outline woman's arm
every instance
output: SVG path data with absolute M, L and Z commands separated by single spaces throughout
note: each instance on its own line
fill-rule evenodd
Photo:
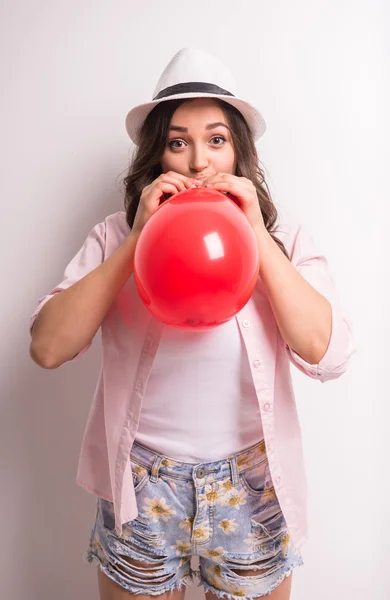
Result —
M 257 236 L 260 260 L 260 276 L 266 287 L 275 318 L 282 336 L 289 348 L 310 365 L 317 365 L 325 354 L 331 339 L 332 329 L 332 307 L 329 301 L 307 281 L 283 253 L 269 234 L 265 226 L 260 207 L 255 186 L 249 179 L 229 174 L 218 173 L 204 181 L 205 186 L 233 194 L 239 202 L 243 211 Z
M 39 366 L 49 369 L 57 368 L 78 354 L 95 336 L 106 314 L 123 286 L 132 274 L 135 247 L 137 242 L 137 235 L 131 233 L 117 250 L 101 264 L 68 288 L 58 293 L 47 302 L 39 312 L 31 332 L 32 338 L 30 346 L 30 354 L 32 358 Z
M 258 242 L 260 261 L 260 269 L 259 274 L 266 288 L 273 312 L 283 339 L 297 354 L 310 364 L 318 364 L 326 352 L 330 339 L 332 327 L 332 312 L 330 302 L 309 284 L 283 253 L 264 227 L 257 227 L 255 231 Z

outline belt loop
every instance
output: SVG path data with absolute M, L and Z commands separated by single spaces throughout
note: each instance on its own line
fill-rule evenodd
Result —
M 229 460 L 231 468 L 231 472 L 232 482 L 233 486 L 237 486 L 239 482 L 239 476 L 238 472 L 237 461 L 235 456 L 233 456 L 229 458 Z
M 150 479 L 153 483 L 157 483 L 158 481 L 159 468 L 162 460 L 163 458 L 162 456 L 156 455 L 152 466 Z

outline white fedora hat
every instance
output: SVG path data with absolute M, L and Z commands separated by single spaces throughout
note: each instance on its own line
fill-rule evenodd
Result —
M 207 97 L 218 98 L 232 105 L 242 113 L 249 127 L 255 141 L 266 131 L 266 124 L 260 112 L 254 106 L 236 96 L 236 83 L 227 67 L 218 59 L 201 50 L 193 48 L 183 48 L 174 56 L 164 70 L 160 77 L 154 92 L 152 101 L 136 106 L 128 112 L 125 122 L 127 132 L 134 143 L 138 146 L 140 130 L 146 118 L 155 106 L 163 101 L 187 98 Z

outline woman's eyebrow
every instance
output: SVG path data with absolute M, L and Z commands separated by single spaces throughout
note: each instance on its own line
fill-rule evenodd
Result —
M 217 123 L 211 123 L 207 125 L 206 125 L 205 129 L 208 130 L 214 129 L 220 126 L 222 126 L 228 129 L 229 131 L 229 127 L 224 123 L 220 122 L 215 122 Z M 172 125 L 170 127 L 170 131 L 175 131 L 184 133 L 188 133 L 188 128 L 180 126 Z
M 224 123 L 222 122 L 215 122 L 217 123 L 212 123 L 207 125 L 205 129 L 208 130 L 210 130 L 216 128 L 220 126 L 222 126 L 228 129 L 230 128 Z

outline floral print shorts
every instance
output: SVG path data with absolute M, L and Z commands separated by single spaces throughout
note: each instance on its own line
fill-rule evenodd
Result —
M 89 562 L 96 561 L 105 574 L 125 589 L 135 594 L 157 595 L 190 584 L 195 576 L 199 578 L 198 585 L 220 597 L 235 598 L 253 598 L 270 594 L 294 568 L 303 564 L 302 558 L 293 545 L 272 484 L 264 441 L 222 460 L 197 464 L 182 462 L 160 454 L 134 441 L 130 457 L 139 514 L 135 519 L 123 525 L 122 535 L 118 536 L 114 529 L 113 504 L 105 499 L 98 498 L 96 519 L 91 535 L 89 549 L 85 557 Z M 192 569 L 191 562 L 192 557 L 197 557 L 199 569 Z

